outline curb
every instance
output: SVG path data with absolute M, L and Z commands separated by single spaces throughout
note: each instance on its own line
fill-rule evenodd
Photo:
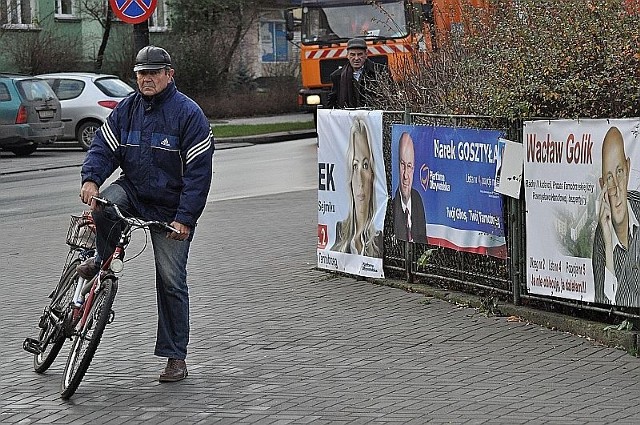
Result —
M 488 313 L 494 316 L 512 317 L 516 320 L 533 323 L 554 330 L 579 336 L 606 346 L 624 350 L 630 355 L 638 357 L 638 331 L 631 331 L 612 329 L 605 329 L 609 324 L 583 319 L 579 319 L 561 314 L 512 304 L 498 303 L 490 307 L 490 311 L 487 310 L 486 302 L 483 298 L 467 293 L 440 289 L 423 284 L 409 283 L 395 279 L 374 280 L 373 283 L 397 288 L 435 298 L 455 304 L 468 306 Z
M 317 136 L 316 130 L 294 130 L 292 131 L 280 132 L 250 136 L 234 137 L 216 137 L 214 132 L 214 138 L 216 143 L 238 143 L 261 144 L 265 144 L 285 141 L 290 140 L 295 140 L 307 138 L 312 138 Z

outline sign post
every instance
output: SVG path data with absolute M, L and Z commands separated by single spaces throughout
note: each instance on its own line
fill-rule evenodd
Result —
M 149 45 L 149 41 L 148 20 L 156 9 L 157 5 L 157 0 L 109 0 L 110 5 L 117 18 L 124 22 L 133 24 L 134 47 L 136 53 L 145 46 Z

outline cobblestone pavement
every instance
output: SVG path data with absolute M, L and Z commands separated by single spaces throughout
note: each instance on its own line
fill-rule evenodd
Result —
M 74 397 L 69 402 L 59 399 L 61 374 L 68 343 L 48 373 L 38 375 L 32 371 L 32 357 L 20 348 L 24 337 L 35 336 L 37 319 L 55 279 L 48 273 L 58 274 L 65 254 L 53 255 L 51 249 L 63 247 L 68 216 L 22 217 L 2 224 L 3 249 L 0 253 L 0 337 L 5 365 L 0 380 L 0 424 L 54 423 L 97 424 L 259 423 L 264 424 L 338 423 L 637 424 L 640 417 L 640 360 L 620 350 L 599 346 L 583 338 L 531 324 L 486 317 L 478 311 L 401 290 L 315 270 L 316 216 L 312 206 L 317 201 L 315 190 L 209 203 L 193 244 L 189 273 L 192 304 L 192 331 L 188 363 L 190 376 L 182 382 L 164 385 L 156 381 L 165 361 L 152 356 L 156 318 L 151 249 L 126 265 L 115 304 L 115 321 L 108 326 L 92 365 Z M 138 239 L 127 252 L 130 259 L 141 244 Z

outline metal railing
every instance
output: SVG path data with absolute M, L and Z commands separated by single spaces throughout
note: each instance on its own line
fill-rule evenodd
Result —
M 524 300 L 551 305 L 567 307 L 578 310 L 589 310 L 596 313 L 640 320 L 640 308 L 614 307 L 548 296 L 532 295 L 527 292 L 526 281 L 526 236 L 525 219 L 526 207 L 522 191 L 519 199 L 503 196 L 503 211 L 506 230 L 507 260 L 490 256 L 459 251 L 427 244 L 413 243 L 398 240 L 394 237 L 393 220 L 393 204 L 388 202 L 385 219 L 384 240 L 384 258 L 385 276 L 404 278 L 410 283 L 422 279 L 441 284 L 484 294 L 495 295 L 511 300 L 515 305 L 520 305 Z M 503 131 L 507 139 L 522 143 L 523 120 L 478 116 L 442 115 L 411 113 L 407 111 L 386 111 L 383 115 L 383 152 L 386 164 L 387 191 L 392 194 L 391 157 L 391 136 L 393 124 L 454 126 L 464 128 L 490 129 Z M 421 260 L 428 255 L 428 261 Z

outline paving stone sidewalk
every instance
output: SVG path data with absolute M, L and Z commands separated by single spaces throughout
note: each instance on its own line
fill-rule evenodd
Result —
M 35 335 L 37 319 L 52 283 L 46 280 L 48 270 L 58 271 L 62 261 L 49 252 L 63 240 L 68 216 L 24 217 L 2 224 L 4 250 L 0 254 L 0 337 L 5 368 L 0 379 L 0 424 L 58 423 L 125 424 L 257 423 L 264 424 L 340 423 L 637 424 L 640 417 L 640 360 L 620 350 L 604 347 L 579 337 L 532 324 L 485 316 L 478 311 L 415 293 L 315 270 L 316 216 L 312 206 L 317 200 L 315 190 L 210 203 L 204 213 L 192 250 L 189 279 L 192 299 L 192 334 L 188 362 L 190 377 L 176 384 L 159 384 L 156 379 L 164 361 L 152 356 L 156 317 L 151 249 L 126 265 L 115 306 L 116 321 L 107 327 L 96 357 L 75 396 L 67 403 L 58 397 L 66 346 L 53 367 L 43 376 L 33 373 L 30 356 L 20 348 L 24 337 Z

